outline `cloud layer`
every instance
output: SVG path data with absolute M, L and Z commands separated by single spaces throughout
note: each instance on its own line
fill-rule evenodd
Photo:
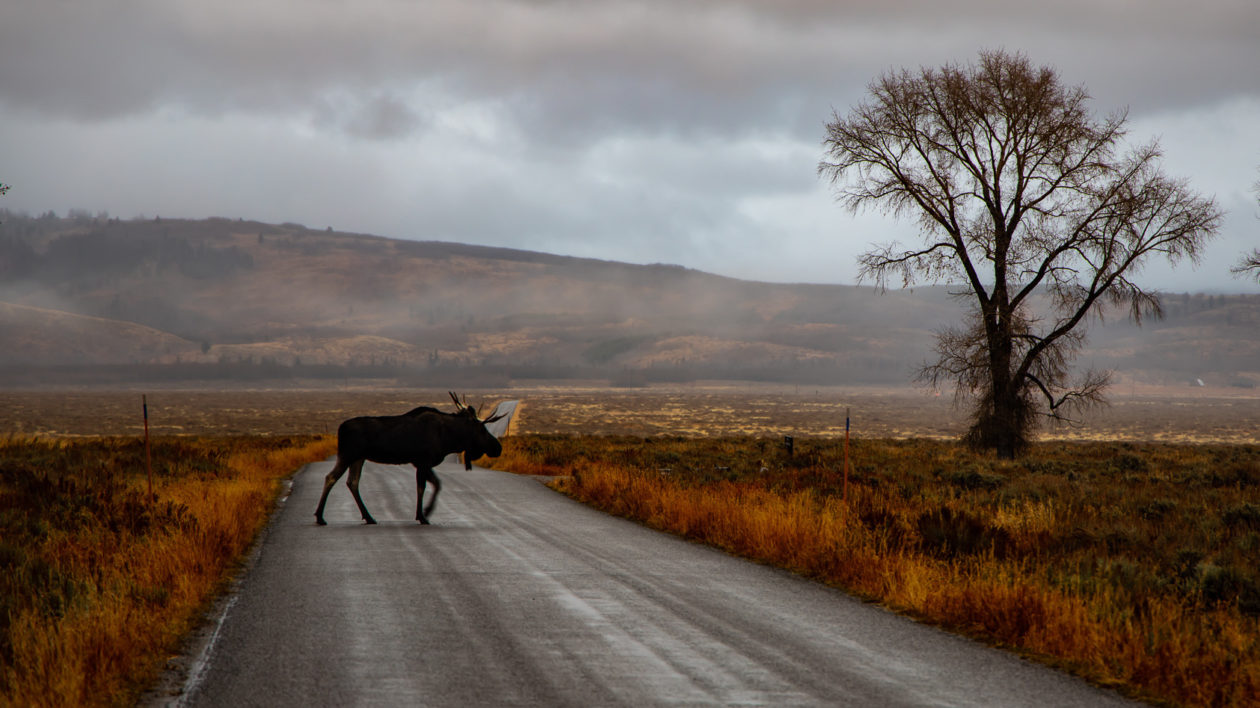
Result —
M 0 206 L 35 211 L 86 208 L 120 215 L 242 216 L 425 239 L 447 239 L 642 262 L 673 262 L 741 277 L 852 282 L 854 254 L 872 242 L 914 236 L 909 226 L 869 216 L 855 220 L 836 208 L 814 173 L 824 121 L 861 100 L 867 83 L 885 69 L 971 61 L 980 48 L 1005 47 L 1057 68 L 1066 82 L 1087 85 L 1100 112 L 1129 107 L 1134 139 L 1161 138 L 1172 170 L 1232 209 L 1225 233 L 1200 274 L 1164 273 L 1170 288 L 1220 286 L 1218 268 L 1257 244 L 1254 197 L 1247 192 L 1260 164 L 1260 140 L 1243 126 L 1260 125 L 1260 7 L 1250 0 L 1018 3 L 743 1 L 381 0 L 128 1 L 71 3 L 10 0 L 0 10 L 0 181 L 16 185 Z

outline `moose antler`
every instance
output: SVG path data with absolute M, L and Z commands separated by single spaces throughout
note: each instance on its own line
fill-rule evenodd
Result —
M 447 391 L 457 407 L 457 412 L 462 413 L 471 408 L 473 412 L 480 419 L 480 413 L 481 405 L 474 408 L 468 405 L 466 396 L 464 396 L 461 403 L 461 397 L 453 391 Z M 507 412 L 502 414 L 493 415 L 481 421 L 486 424 L 499 420 L 507 416 Z M 497 411 L 497 405 L 495 410 Z

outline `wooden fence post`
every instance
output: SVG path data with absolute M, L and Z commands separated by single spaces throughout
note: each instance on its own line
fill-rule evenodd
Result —
M 145 444 L 146 462 L 146 467 L 148 482 L 148 492 L 151 507 L 155 503 L 155 499 L 153 491 L 151 459 L 148 418 L 147 405 L 147 395 L 142 394 L 142 403 L 143 411 Z
M 845 438 L 844 441 L 844 464 L 843 477 L 842 500 L 847 506 L 847 492 L 850 466 L 849 457 L 850 417 L 850 408 L 846 406 Z

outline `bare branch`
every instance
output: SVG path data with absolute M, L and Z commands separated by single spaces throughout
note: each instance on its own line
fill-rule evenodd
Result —
M 976 407 L 968 439 L 1010 456 L 1024 442 L 1035 411 L 1057 419 L 1101 402 L 1109 377 L 1091 372 L 1073 381 L 1071 365 L 1083 342 L 1081 323 L 1107 306 L 1123 306 L 1134 321 L 1163 314 L 1157 293 L 1145 290 L 1134 277 L 1153 259 L 1196 262 L 1223 218 L 1218 205 L 1161 172 L 1159 146 L 1153 142 L 1124 152 L 1125 112 L 1097 119 L 1089 110 L 1085 88 L 1064 86 L 1053 69 L 1033 67 L 1024 55 L 984 50 L 976 64 L 886 73 L 869 86 L 868 100 L 828 124 L 819 172 L 830 180 L 841 203 L 853 211 L 874 206 L 894 215 L 918 217 L 923 239 L 922 247 L 885 246 L 860 256 L 861 274 L 884 287 L 891 276 L 908 285 L 918 279 L 965 283 L 973 306 L 963 327 L 937 332 L 936 363 L 925 365 L 918 377 L 936 386 L 949 382 Z M 1260 270 L 1260 250 L 1240 268 Z
M 1240 275 L 1245 275 L 1249 273 L 1260 283 L 1260 249 L 1255 249 L 1248 255 L 1243 258 L 1237 266 L 1231 268 L 1231 272 Z
M 1242 257 L 1239 262 L 1235 267 L 1231 268 L 1231 272 L 1236 275 L 1241 276 L 1249 274 L 1260 283 L 1260 248 L 1257 248 Z M 1252 189 L 1256 193 L 1258 205 L 1260 203 L 1260 180 L 1257 180 L 1253 185 Z

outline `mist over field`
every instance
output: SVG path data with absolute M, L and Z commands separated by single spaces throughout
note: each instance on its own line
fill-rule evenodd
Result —
M 226 379 L 383 379 L 407 383 L 501 385 L 520 380 L 595 379 L 623 386 L 719 379 L 821 384 L 881 384 L 908 386 L 930 352 L 934 330 L 958 322 L 963 306 L 942 287 L 880 292 L 870 287 L 764 283 L 737 280 L 672 265 L 639 265 L 441 242 L 419 242 L 238 220 L 120 219 L 89 215 L 32 217 L 9 212 L 0 215 L 0 326 L 6 345 L 0 353 L 7 384 Z M 1078 365 L 1115 369 L 1123 381 L 1178 386 L 1205 384 L 1250 389 L 1260 383 L 1260 296 L 1166 293 L 1167 318 L 1135 327 L 1118 313 L 1091 327 L 1091 340 Z

